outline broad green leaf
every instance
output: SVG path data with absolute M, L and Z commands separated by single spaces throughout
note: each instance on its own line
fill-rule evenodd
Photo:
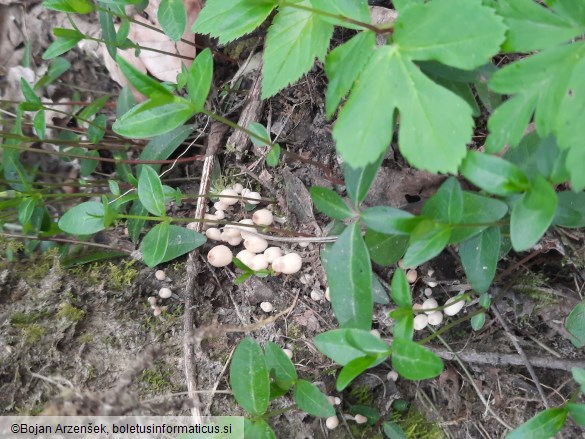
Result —
M 403 270 L 399 268 L 394 273 L 391 283 L 391 296 L 394 301 L 399 307 L 406 308 L 412 308 L 412 300 L 409 285 L 405 274 Z
M 149 167 L 144 167 L 140 176 L 137 190 L 139 198 L 143 206 L 152 214 L 158 216 L 164 216 L 166 212 L 165 201 L 165 197 L 161 181 L 156 171 Z
M 435 172 L 455 172 L 466 153 L 466 144 L 470 139 L 473 125 L 471 108 L 463 99 L 435 83 L 422 73 L 416 65 L 395 46 L 384 46 L 377 49 L 369 59 L 339 116 L 333 131 L 338 150 L 349 166 L 362 167 L 379 159 L 390 143 L 394 124 L 393 112 L 397 109 L 400 113 L 399 144 L 401 153 L 414 167 Z
M 30 103 L 35 104 L 39 106 L 39 109 L 43 107 L 41 101 L 34 90 L 31 86 L 26 80 L 26 79 L 22 77 L 20 83 L 21 81 L 21 86 L 22 92 L 27 102 Z
M 336 391 L 342 391 L 358 376 L 366 370 L 374 365 L 376 358 L 367 356 L 369 357 L 363 357 L 357 358 L 351 361 L 343 367 L 337 378 L 336 387 Z
M 324 21 L 317 15 L 311 12 L 293 7 L 282 7 L 278 13 L 267 33 L 264 55 L 262 90 L 262 99 L 269 98 L 288 85 L 297 80 L 313 66 L 315 58 L 324 60 L 333 32 L 333 25 Z M 303 6 L 310 6 L 309 0 L 302 0 L 296 4 Z
M 116 121 L 112 127 L 115 132 L 126 137 L 142 138 L 151 137 L 167 133 L 180 126 L 196 112 L 195 107 L 188 101 L 181 98 L 175 97 L 173 101 L 164 103 L 160 103 L 152 100 L 147 101 L 131 109 Z
M 501 241 L 501 236 L 499 227 L 491 227 L 463 242 L 459 246 L 459 252 L 464 270 L 469 281 L 475 290 L 480 293 L 486 292 L 491 284 L 495 273 L 499 256 Z
M 124 257 L 128 257 L 128 253 L 124 252 L 98 251 L 93 251 L 90 253 L 82 256 L 78 255 L 60 261 L 60 265 L 66 268 L 70 268 L 83 265 L 101 261 L 106 260 L 120 258 Z
M 140 248 L 143 258 L 144 263 L 150 267 L 153 267 L 161 263 L 167 250 L 169 242 L 169 232 L 170 226 L 168 222 L 164 222 L 156 225 L 146 234 L 142 241 Z
M 310 0 L 314 8 L 323 11 L 342 17 L 346 17 L 358 21 L 366 23 L 370 23 L 371 19 L 367 0 L 338 0 L 334 1 L 328 0 Z M 334 18 L 329 16 L 321 15 L 322 19 L 338 26 L 342 26 L 347 28 L 360 30 L 364 27 L 353 24 L 339 18 Z
M 224 0 L 208 0 L 205 6 L 200 13 L 192 28 L 193 33 L 207 34 L 218 38 L 221 44 L 225 44 L 252 31 L 260 25 L 269 15 L 276 5 L 276 1 L 268 0 L 232 0 L 228 6 Z
M 117 100 L 116 115 L 119 118 L 129 111 L 132 108 L 136 105 L 136 101 L 129 86 L 126 86 L 121 89 Z
M 267 366 L 269 371 L 274 373 L 275 380 L 279 387 L 286 390 L 288 389 L 297 381 L 298 377 L 293 363 L 281 348 L 274 343 L 269 341 L 265 346 L 265 357 Z
M 581 387 L 581 393 L 585 393 L 585 369 L 577 367 L 575 367 L 571 369 L 571 370 L 573 377 L 573 378 Z
M 118 54 L 116 58 L 116 61 L 122 72 L 126 78 L 139 92 L 148 97 L 152 97 L 156 95 L 166 96 L 172 99 L 172 94 L 160 83 L 156 80 L 143 73 L 137 69 L 123 57 Z
M 435 354 L 424 347 L 412 341 L 404 339 L 395 339 L 392 345 L 392 364 L 394 369 L 403 377 L 410 380 L 420 380 L 432 378 L 438 376 L 443 370 L 444 365 L 440 358 Z
M 460 171 L 463 176 L 472 183 L 485 191 L 496 195 L 505 196 L 521 192 L 527 189 L 529 185 L 527 178 L 521 169 L 507 161 L 499 157 L 474 151 L 469 151 L 462 164 Z
M 438 255 L 445 248 L 449 241 L 451 234 L 451 228 L 431 221 L 425 221 L 415 228 L 412 234 L 409 242 L 409 246 L 403 259 L 404 267 L 416 267 Z
M 281 149 L 279 144 L 277 143 L 272 146 L 266 157 L 266 162 L 269 167 L 275 167 L 278 165 L 280 157 L 280 153 Z
M 544 2 L 550 6 L 559 14 L 567 18 L 573 22 L 578 24 L 585 25 L 585 5 L 581 2 L 576 2 L 573 0 L 548 0 Z
M 146 222 L 144 219 L 130 219 L 127 224 L 129 236 L 133 243 L 137 243 Z M 139 200 L 135 200 L 132 205 L 130 209 L 130 215 L 143 216 L 147 216 L 148 212 Z
M 406 435 L 403 429 L 399 425 L 393 422 L 387 421 L 383 423 L 383 429 L 384 433 L 388 439 L 407 439 Z
M 98 162 L 95 158 L 99 157 L 98 151 L 94 150 L 90 150 L 88 151 L 82 151 L 81 154 L 85 155 L 88 159 L 80 159 L 81 165 L 80 173 L 82 177 L 86 177 L 92 174 L 97 168 Z
M 187 23 L 187 17 L 184 5 L 183 0 L 161 0 L 158 10 L 157 18 L 165 34 L 175 41 L 179 41 L 183 34 Z
M 264 147 L 270 146 L 271 142 L 270 134 L 269 134 L 267 129 L 261 124 L 254 122 L 249 124 L 247 129 L 259 137 L 250 136 L 250 140 L 255 146 Z M 260 139 L 266 139 L 264 140 Z
M 460 223 L 461 227 L 455 227 L 452 231 L 450 242 L 457 243 L 469 238 L 477 234 L 505 216 L 508 211 L 508 206 L 502 201 L 470 192 L 463 192 L 463 214 Z M 471 227 L 472 224 L 478 224 L 478 227 Z
M 95 7 L 91 1 L 92 0 L 43 0 L 43 7 L 54 10 L 64 12 L 84 14 L 87 14 L 94 11 Z
M 67 233 L 74 235 L 90 235 L 105 229 L 104 222 L 104 209 L 102 204 L 94 201 L 79 204 L 66 212 L 60 219 L 58 224 L 60 229 Z
M 310 188 L 310 192 L 311 198 L 316 207 L 319 211 L 332 218 L 341 220 L 349 218 L 356 215 L 354 211 L 350 208 L 347 205 L 344 201 L 338 194 L 331 190 L 323 187 L 314 186 Z
M 513 248 L 517 251 L 522 251 L 528 249 L 538 242 L 551 224 L 555 216 L 558 199 L 554 189 L 542 176 L 537 176 L 533 181 L 529 189 L 514 205 L 512 209 L 510 224 L 510 233 Z
M 46 114 L 44 109 L 39 111 L 38 111 L 34 118 L 33 123 L 36 135 L 37 135 L 40 140 L 44 140 L 45 139 L 46 129 Z
M 570 228 L 576 228 L 585 227 L 585 193 L 583 192 L 576 193 L 571 191 L 563 191 L 558 193 L 558 202 L 556 215 L 553 221 L 553 224 Z
M 347 95 L 374 50 L 376 40 L 375 33 L 368 31 L 364 31 L 351 38 L 350 40 L 332 50 L 326 57 L 325 66 L 325 71 L 329 82 L 326 93 L 326 115 L 328 120 L 334 114 L 343 97 Z M 347 171 L 346 172 L 346 182 L 347 180 Z M 344 166 L 347 169 L 348 165 Z
M 169 232 L 168 245 L 160 263 L 171 261 L 203 245 L 207 240 L 206 236 L 192 230 L 186 228 L 173 225 L 169 225 Z
M 276 435 L 270 426 L 265 420 L 261 419 L 256 419 L 252 421 L 246 418 L 245 417 L 244 422 L 245 428 L 244 439 L 277 439 Z
M 456 178 L 450 177 L 442 184 L 436 194 L 429 198 L 424 205 L 422 210 L 422 214 L 430 218 L 450 224 L 455 224 L 460 222 L 463 214 L 463 194 L 459 183 Z
M 96 99 L 87 106 L 81 111 L 79 113 L 77 117 L 79 121 L 83 122 L 88 120 L 100 111 L 108 101 L 110 98 L 109 94 Z
M 98 10 L 99 21 L 102 33 L 102 38 L 106 43 L 106 48 L 111 58 L 115 59 L 117 52 L 117 46 L 111 43 L 117 40 L 116 35 L 116 30 L 114 24 L 114 16 L 110 13 L 103 10 Z M 98 2 L 102 8 L 107 8 L 103 1 Z
M 295 384 L 294 393 L 294 398 L 298 407 L 302 410 L 313 416 L 327 418 L 335 415 L 335 410 L 325 395 L 313 384 L 304 380 L 300 380 Z
M 391 352 L 389 345 L 379 337 L 374 335 L 369 331 L 353 329 L 346 332 L 346 339 L 350 345 L 358 349 L 364 353 L 370 356 L 378 357 L 382 356 L 387 357 Z
M 106 127 L 107 121 L 105 114 L 98 114 L 94 119 L 92 124 L 88 128 L 88 140 L 95 144 L 99 143 L 103 138 L 105 134 Z
M 353 202 L 354 206 L 358 206 L 360 202 L 364 200 L 376 176 L 384 157 L 383 153 L 375 162 L 361 167 L 353 168 L 347 164 L 344 164 L 344 176 L 348 195 Z
M 115 39 L 117 43 L 122 44 L 122 45 L 126 43 L 129 35 L 130 29 L 130 23 L 129 19 L 125 18 L 122 18 L 117 33 L 116 31 Z
M 376 263 L 383 266 L 389 266 L 399 261 L 405 253 L 408 246 L 409 239 L 409 235 L 388 235 L 379 233 L 367 228 L 364 239 L 371 259 Z
M 388 235 L 409 235 L 421 220 L 410 213 L 403 210 L 387 206 L 376 206 L 367 209 L 361 213 L 360 218 L 363 223 L 370 229 Z
M 337 329 L 320 334 L 314 338 L 315 344 L 320 351 L 337 363 L 344 366 L 356 358 L 367 356 L 380 356 L 376 364 L 381 363 L 390 352 L 390 348 L 384 341 L 365 330 L 353 329 Z
M 474 331 L 478 331 L 485 325 L 486 314 L 483 312 L 472 316 L 472 317 L 470 321 L 471 326 Z
M 368 251 L 361 235 L 361 231 L 358 223 L 354 223 L 345 229 L 333 246 L 325 266 L 331 293 L 331 304 L 341 327 L 348 327 L 364 329 L 370 329 L 373 310 L 372 287 L 372 274 Z
M 42 60 L 48 60 L 56 57 L 67 52 L 72 48 L 76 46 L 78 42 L 83 38 L 81 37 L 69 37 L 67 38 L 57 38 L 45 51 L 42 56 Z
M 245 338 L 238 345 L 234 353 L 230 367 L 230 385 L 237 403 L 248 412 L 255 416 L 263 415 L 268 407 L 270 390 L 269 373 L 263 353 L 261 349 L 255 341 L 250 338 Z
M 562 428 L 565 422 L 567 415 L 567 408 L 552 408 L 541 412 L 522 425 L 507 434 L 506 439 L 523 439 L 527 438 L 536 439 L 548 439 L 556 435 Z
M 199 53 L 190 67 L 187 79 L 187 87 L 189 99 L 193 104 L 195 108 L 198 112 L 203 110 L 212 84 L 213 68 L 213 57 L 209 48 L 207 48 Z
M 494 10 L 482 5 L 481 0 L 434 0 L 423 5 L 412 6 L 399 14 L 394 29 L 394 40 L 405 55 L 417 60 L 435 60 L 448 65 L 468 70 L 478 67 L 489 61 L 491 57 L 499 52 L 500 44 L 504 41 L 506 28 L 502 22 L 502 18 L 496 15 Z
M 194 130 L 194 125 L 185 125 L 176 128 L 169 132 L 155 137 L 149 141 L 142 151 L 139 157 L 142 160 L 165 160 L 169 158 Z M 156 171 L 160 169 L 161 165 L 151 164 L 153 165 L 147 165 Z M 138 176 L 145 165 L 138 165 Z
M 375 273 L 372 278 L 372 286 L 373 300 L 375 304 L 388 304 L 390 301 L 388 295 L 388 293 L 384 287 L 381 283 L 379 278 Z
M 532 0 L 499 0 L 497 8 L 499 15 L 503 17 L 508 29 L 507 36 L 503 49 L 508 52 L 529 52 L 547 48 L 568 41 L 585 32 L 585 26 L 576 25 L 572 20 L 554 13 L 554 11 L 538 4 Z
M 582 348 L 585 344 L 585 302 L 581 302 L 572 309 L 565 322 L 565 326 L 569 335 L 569 338 L 573 345 L 578 348 Z
M 52 83 L 57 79 L 65 72 L 70 69 L 71 65 L 69 61 L 64 58 L 57 58 L 52 61 L 46 74 L 35 84 L 34 89 L 37 90 Z
M 572 403 L 568 403 L 566 406 L 571 417 L 576 423 L 582 426 L 585 426 L 585 404 Z
M 18 208 L 18 220 L 25 230 L 29 222 L 33 213 L 36 203 L 32 198 L 25 198 L 20 201 Z
M 411 308 L 397 308 L 390 313 L 390 317 L 395 320 L 393 331 L 394 339 L 401 339 L 412 340 L 414 333 L 414 316 Z

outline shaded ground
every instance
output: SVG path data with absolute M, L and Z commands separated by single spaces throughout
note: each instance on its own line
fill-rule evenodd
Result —
M 0 413 L 135 414 L 183 414 L 189 409 L 182 363 L 182 305 L 179 293 L 186 285 L 184 257 L 164 267 L 171 282 L 155 280 L 154 271 L 130 259 L 67 269 L 61 266 L 53 252 L 12 263 L 0 262 Z M 468 362 L 463 366 L 447 360 L 445 372 L 436 379 L 417 383 L 387 380 L 388 364 L 381 365 L 358 379 L 342 394 L 338 414 L 351 414 L 371 406 L 383 415 L 394 413 L 410 438 L 502 438 L 506 430 L 486 409 L 468 377 L 502 420 L 515 427 L 544 408 L 540 397 L 525 367 Z M 563 322 L 571 308 L 582 299 L 585 259 L 581 232 L 552 231 L 531 254 L 509 255 L 500 262 L 500 280 L 492 292 L 500 298 L 498 307 L 511 331 L 507 334 L 491 313 L 480 332 L 473 332 L 467 320 L 442 334 L 454 352 L 503 353 L 516 353 L 508 335 L 515 335 L 528 355 L 582 360 L 582 356 L 565 337 Z M 300 82 L 266 103 L 260 122 L 271 125 L 281 145 L 322 167 L 297 160 L 285 161 L 276 168 L 267 169 L 253 151 L 238 161 L 236 152 L 228 150 L 221 155 L 223 178 L 218 185 L 238 182 L 281 200 L 275 211 L 288 229 L 316 234 L 327 227 L 326 218 L 312 212 L 307 188 L 316 185 L 330 187 L 343 194 L 344 188 L 336 182 L 343 177 L 325 117 L 322 98 L 326 84 L 322 69 L 316 68 Z M 300 276 L 253 279 L 235 287 L 233 269 L 203 269 L 197 278 L 194 314 L 197 326 L 218 324 L 247 325 L 266 317 L 258 305 L 265 300 L 273 303 L 276 312 L 287 308 L 298 293 L 299 300 L 291 315 L 252 334 L 260 343 L 269 340 L 292 349 L 300 376 L 319 384 L 327 394 L 335 395 L 335 366 L 314 348 L 313 336 L 336 327 L 329 302 L 310 297 L 323 297 L 327 283 L 319 258 L 319 246 L 296 247 L 306 263 Z M 196 354 L 199 387 L 204 410 L 217 415 L 243 414 L 228 391 L 227 365 L 241 334 L 205 340 Z M 442 178 L 409 169 L 397 153 L 389 153 L 366 203 L 416 207 L 435 191 Z M 0 6 L 4 21 L 3 48 L 12 47 L 9 58 L 1 60 L 6 69 L 20 62 L 23 38 L 17 37 L 25 19 L 33 47 L 33 70 L 42 71 L 40 55 L 50 41 L 49 30 L 64 19 L 33 4 L 27 10 L 17 6 Z M 441 302 L 465 289 L 466 279 L 454 253 L 448 251 L 418 269 L 419 278 L 413 286 L 413 299 L 422 303 L 427 289 Z M 378 426 L 358 426 L 351 421 L 330 433 L 321 421 L 294 410 L 270 420 L 280 438 L 381 437 Z M 94 46 L 73 49 L 67 56 L 73 67 L 61 81 L 99 92 L 118 90 L 103 67 Z M 576 387 L 568 371 L 550 367 L 536 369 L 550 406 L 561 405 Z M 176 293 L 163 304 L 168 308 L 155 318 L 146 299 L 167 285 Z M 374 325 L 386 339 L 391 337 L 390 304 L 376 305 Z M 175 168 L 168 178 L 183 178 L 201 173 L 199 164 Z M 101 241 L 129 245 L 121 227 L 101 236 Z M 62 85 L 47 91 L 52 99 L 73 97 L 71 89 Z M 221 66 L 215 85 L 219 87 L 234 74 L 235 67 Z M 585 437 L 582 430 L 570 423 L 560 437 Z M 173 208 L 176 216 L 193 216 L 193 204 Z M 374 267 L 381 279 L 388 281 L 394 268 Z M 287 396 L 272 403 L 271 411 L 293 404 Z M 190 181 L 181 186 L 184 193 L 195 191 L 198 183 Z M 69 172 L 69 167 L 56 163 L 52 173 Z M 96 22 L 89 20 L 84 31 L 97 32 Z M 236 220 L 247 215 L 243 210 L 232 213 Z M 245 91 L 253 80 L 245 78 L 241 86 Z M 431 334 L 426 330 L 415 335 L 419 340 Z M 407 407 L 401 414 L 396 408 L 405 402 Z M 238 56 L 244 60 L 247 54 L 245 47 Z M 90 99 L 94 94 L 84 91 L 83 98 Z

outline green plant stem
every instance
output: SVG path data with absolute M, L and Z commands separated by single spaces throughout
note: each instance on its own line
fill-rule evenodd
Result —
M 103 39 L 91 37 L 84 34 L 84 38 L 83 39 L 117 47 L 117 48 L 122 50 L 131 49 L 137 49 L 154 52 L 186 60 L 193 61 L 192 57 L 187 56 L 161 50 L 147 47 L 134 43 L 131 45 L 123 44 L 116 42 L 108 41 Z
M 46 138 L 42 140 L 37 137 L 31 137 L 8 132 L 0 131 L 0 136 L 9 139 L 19 140 L 23 142 L 32 143 L 38 142 L 51 143 L 59 145 L 66 145 L 83 147 L 89 149 L 95 149 L 128 150 L 128 148 L 118 144 L 102 143 L 96 144 L 86 141 L 65 140 L 59 139 L 50 139 Z
M 275 417 L 290 411 L 298 408 L 296 404 L 294 404 L 281 409 L 271 411 L 266 413 L 261 416 L 261 419 L 269 419 L 273 417 Z
M 260 136 L 246 128 L 241 126 L 234 122 L 220 115 L 207 110 L 203 108 L 202 113 L 210 117 L 215 120 L 224 124 L 234 129 L 239 130 L 245 133 L 249 136 L 254 138 L 260 141 L 270 147 L 274 147 L 274 143 L 267 139 Z

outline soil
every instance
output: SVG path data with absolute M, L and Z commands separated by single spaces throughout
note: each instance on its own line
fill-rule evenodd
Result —
M 189 410 L 183 363 L 183 291 L 187 283 L 185 257 L 156 268 L 165 270 L 169 280 L 157 281 L 153 270 L 130 258 L 67 268 L 60 263 L 56 252 L 51 251 L 12 261 L 0 260 L 0 415 L 31 414 L 186 414 Z M 310 298 L 312 292 L 323 297 L 328 283 L 319 258 L 319 244 L 292 246 L 305 260 L 300 275 L 250 279 L 237 287 L 233 268 L 212 269 L 201 257 L 195 285 L 193 313 L 196 325 L 248 325 L 267 317 L 258 304 L 269 300 L 277 312 L 287 308 L 298 294 L 299 299 L 291 314 L 248 335 L 262 344 L 270 340 L 293 351 L 293 360 L 301 377 L 318 384 L 325 393 L 342 398 L 337 414 L 354 414 L 367 407 L 395 417 L 411 438 L 499 438 L 507 431 L 478 398 L 478 390 L 501 419 L 515 427 L 545 408 L 536 387 L 525 366 L 445 362 L 445 371 L 435 379 L 417 382 L 387 380 L 390 365 L 386 362 L 358 378 L 344 393 L 335 392 L 335 365 L 317 350 L 312 341 L 315 335 L 337 327 L 329 301 Z M 583 354 L 568 341 L 563 322 L 573 306 L 583 299 L 585 257 L 582 231 L 552 230 L 531 253 L 505 255 L 498 267 L 499 280 L 491 292 L 499 297 L 498 308 L 509 329 L 508 334 L 490 311 L 482 329 L 474 332 L 466 319 L 442 335 L 454 352 L 517 353 L 509 338 L 514 335 L 527 354 L 585 362 Z M 238 159 L 238 153 L 227 149 L 219 153 L 223 178 L 217 185 L 239 182 L 279 201 L 275 212 L 290 230 L 320 235 L 329 227 L 327 218 L 313 211 L 307 188 L 317 185 L 334 189 L 344 196 L 343 175 L 331 135 L 331 124 L 325 120 L 323 98 L 327 80 L 319 64 L 301 80 L 266 103 L 258 122 L 269 125 L 282 146 L 305 159 L 286 159 L 275 168 L 267 168 L 254 148 Z M 39 77 L 47 68 L 40 55 L 53 39 L 49 31 L 56 26 L 67 27 L 63 15 L 44 10 L 37 1 L 19 2 L 0 0 L 0 66 L 5 73 L 21 63 L 26 38 L 32 40 L 32 69 Z M 230 334 L 205 340 L 194 354 L 203 413 L 218 415 L 245 415 L 229 393 L 228 362 L 242 334 Z M 415 208 L 434 192 L 444 178 L 410 169 L 396 150 L 390 150 L 365 204 Z M 93 100 L 104 92 L 116 94 L 120 87 L 111 80 L 99 51 L 92 42 L 71 50 L 66 56 L 73 66 L 59 82 L 45 91 L 45 98 L 73 100 L 72 84 L 82 85 L 81 99 Z M 294 409 L 269 420 L 279 438 L 382 438 L 379 426 L 358 426 L 350 420 L 329 432 L 322 421 Z M 413 299 L 421 303 L 430 284 L 439 303 L 465 289 L 467 283 L 454 249 L 449 249 L 432 261 L 418 268 L 419 278 L 413 285 Z M 564 403 L 577 388 L 569 371 L 544 366 L 535 370 L 551 407 Z M 31 157 L 61 181 L 68 176 L 72 165 L 43 155 Z M 374 326 L 384 338 L 391 338 L 390 303 L 375 306 Z M 154 317 L 147 299 L 165 285 L 174 291 L 161 316 Z M 99 236 L 99 241 L 133 249 L 121 225 Z M 183 180 L 201 174 L 201 164 L 176 166 L 166 177 Z M 238 66 L 221 64 L 214 82 L 217 91 L 232 78 Z M 559 438 L 585 438 L 583 430 L 569 420 Z M 77 20 L 85 32 L 98 36 L 100 26 L 92 16 Z M 271 403 L 270 410 L 278 410 L 294 404 L 289 394 Z M 194 205 L 173 206 L 173 216 L 193 216 Z M 373 267 L 381 280 L 388 282 L 395 267 Z M 196 193 L 198 183 L 192 179 L 178 185 L 184 193 Z M 220 108 L 237 121 L 238 108 Z M 238 49 L 240 63 L 245 60 L 251 48 Z M 237 208 L 232 217 L 240 219 L 248 214 Z M 416 340 L 431 335 L 427 330 L 415 333 Z M 113 170 L 98 166 L 97 172 L 107 176 Z M 252 81 L 246 77 L 240 86 L 245 91 Z M 235 98 L 229 105 L 238 106 L 242 98 Z M 442 347 L 435 338 L 429 346 Z M 212 105 L 217 106 L 220 100 L 214 95 Z M 199 253 L 207 254 L 209 243 Z M 12 244 L 3 241 L 4 250 Z

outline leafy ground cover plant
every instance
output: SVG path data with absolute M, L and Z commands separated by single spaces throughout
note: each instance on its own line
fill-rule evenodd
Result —
M 191 31 L 216 37 L 222 45 L 250 33 L 273 15 L 266 37 L 263 64 L 262 98 L 270 98 L 309 71 L 317 58 L 322 61 L 327 78 L 326 115 L 336 119 L 332 134 L 342 160 L 349 203 L 329 188 L 313 187 L 310 194 L 317 209 L 336 222 L 338 238 L 321 251 L 329 282 L 332 306 L 340 327 L 314 338 L 319 350 L 341 366 L 336 388 L 343 391 L 356 376 L 390 358 L 394 369 L 407 380 L 434 378 L 444 369 L 440 358 L 413 339 L 414 307 L 404 271 L 397 269 L 392 279 L 394 335 L 391 345 L 370 334 L 375 296 L 372 262 L 386 267 L 401 260 L 404 267 L 416 267 L 438 256 L 448 245 L 457 249 L 463 269 L 481 305 L 472 317 L 472 328 L 480 330 L 493 297 L 490 292 L 498 261 L 511 250 L 519 252 L 533 248 L 551 227 L 580 228 L 585 226 L 583 106 L 585 95 L 581 79 L 585 68 L 585 7 L 575 0 L 544 1 L 470 0 L 393 1 L 399 18 L 381 25 L 371 25 L 367 1 L 278 0 L 235 0 L 228 6 L 222 0 L 208 0 Z M 159 161 L 166 161 L 193 131 L 192 118 L 202 114 L 247 132 L 256 145 L 267 149 L 267 165 L 275 166 L 281 154 L 280 146 L 271 140 L 268 130 L 257 123 L 242 128 L 205 108 L 213 78 L 213 54 L 206 48 L 177 77 L 175 83 L 161 83 L 136 69 L 118 52 L 142 49 L 128 39 L 129 18 L 123 8 L 139 1 L 44 0 L 45 7 L 70 14 L 100 13 L 104 44 L 130 84 L 147 99 L 136 104 L 126 88 L 117 101 L 117 116 L 110 134 L 102 109 L 110 97 L 99 99 L 72 115 L 80 125 L 86 124 L 89 146 L 101 144 L 113 134 L 120 140 L 151 138 L 137 161 L 129 163 L 123 149 L 113 155 L 118 180 L 108 181 L 109 194 L 101 194 L 101 200 L 79 203 L 53 222 L 45 203 L 51 196 L 34 188 L 35 171 L 21 164 L 24 119 L 30 114 L 37 138 L 46 141 L 46 107 L 36 91 L 58 76 L 67 65 L 60 56 L 88 37 L 77 28 L 52 30 L 56 39 L 43 56 L 53 60 L 48 74 L 34 85 L 22 80 L 23 101 L 18 107 L 13 129 L 3 135 L 3 173 L 12 192 L 2 206 L 14 209 L 25 234 L 51 238 L 62 232 L 86 238 L 123 221 L 148 267 L 170 261 L 204 244 L 205 236 L 176 224 L 183 220 L 167 216 L 167 203 L 181 203 L 185 196 L 161 181 Z M 297 407 L 315 416 L 331 417 L 334 413 L 326 397 L 311 383 L 298 379 L 292 363 L 276 345 L 268 344 L 263 351 L 253 340 L 244 339 L 233 356 L 231 382 L 236 400 L 252 417 L 247 426 L 248 436 L 272 434 L 265 417 L 270 400 L 293 388 Z M 450 175 L 417 214 L 389 206 L 361 207 L 396 132 L 400 152 L 413 168 Z M 549 409 L 510 433 L 508 437 L 547 437 L 560 429 L 568 415 L 583 425 L 582 406 L 573 401 L 559 408 Z M 177 41 L 187 28 L 183 2 L 162 1 L 158 17 L 165 34 Z M 59 140 L 63 156 L 82 159 L 82 173 L 93 172 L 98 154 L 73 133 Z M 468 148 L 481 107 L 489 111 L 487 140 L 483 149 Z M 576 346 L 583 346 L 582 303 L 567 318 L 567 328 Z M 335 27 L 349 28 L 353 35 L 341 45 L 329 50 Z M 493 61 L 494 57 L 521 53 L 499 69 Z M 31 251 L 40 241 L 34 238 L 27 243 Z M 574 371 L 575 380 L 582 385 L 580 371 Z M 141 238 L 148 223 L 157 223 Z M 122 20 L 116 30 L 114 16 Z

